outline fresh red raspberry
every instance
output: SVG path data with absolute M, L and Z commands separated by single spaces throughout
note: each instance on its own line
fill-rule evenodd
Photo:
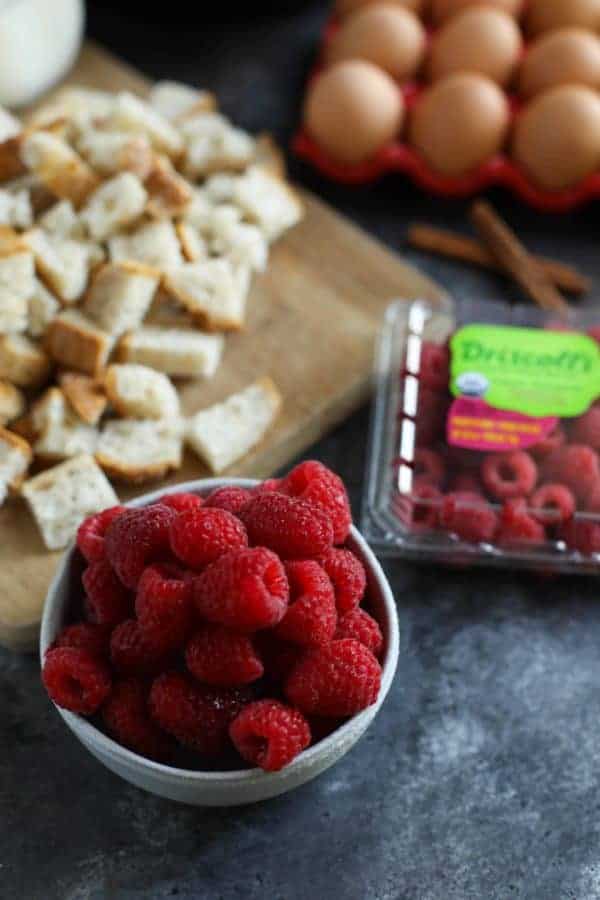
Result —
M 579 551 L 582 555 L 591 555 L 600 553 L 600 525 L 591 520 L 573 518 L 562 526 L 559 532 L 559 538 L 563 540 L 569 548 Z
M 483 495 L 483 487 L 479 475 L 473 472 L 465 471 L 456 474 L 450 481 L 449 488 L 450 492 L 468 492 Z
M 180 569 L 172 564 L 157 564 L 144 570 L 138 586 L 135 608 L 140 629 L 147 638 L 158 646 L 174 650 L 183 646 L 191 633 L 194 622 L 194 614 L 191 579 Z
M 84 572 L 82 578 L 83 585 L 86 593 L 85 604 L 86 616 L 94 623 L 111 627 L 115 627 L 131 615 L 133 606 L 133 600 L 130 591 L 122 584 L 106 558 L 90 564 Z
M 48 694 L 54 703 L 75 713 L 83 715 L 91 715 L 98 710 L 111 691 L 111 675 L 108 666 L 96 655 L 84 649 L 73 647 L 60 647 L 48 652 L 43 663 L 42 680 Z
M 145 757 L 161 762 L 167 762 L 173 753 L 173 745 L 171 739 L 151 720 L 148 708 L 148 689 L 142 679 L 132 677 L 117 681 L 114 685 L 110 696 L 102 708 L 102 715 L 105 726 L 110 736 L 124 746 Z
M 63 647 L 68 647 L 85 650 L 95 656 L 103 659 L 108 657 L 110 632 L 109 627 L 85 622 L 81 622 L 65 627 L 48 650 Z
M 170 541 L 172 550 L 176 557 L 191 568 L 200 570 L 229 551 L 245 548 L 248 544 L 248 537 L 244 526 L 235 516 L 223 509 L 204 507 L 189 510 L 178 515 L 170 525 Z
M 596 451 L 600 451 L 600 406 L 593 405 L 585 414 L 574 420 L 570 434 L 573 443 L 587 445 Z
M 285 680 L 300 659 L 304 651 L 300 646 L 282 641 L 275 636 L 272 629 L 259 632 L 254 635 L 254 643 L 257 648 L 264 667 L 265 675 L 273 681 L 279 683 Z
M 172 509 L 177 513 L 181 513 L 190 510 L 200 508 L 203 504 L 202 498 L 196 494 L 189 492 L 176 492 L 178 493 L 166 494 L 158 501 L 159 504 Z
M 339 717 L 352 716 L 374 703 L 378 696 L 381 682 L 381 667 L 371 652 L 357 640 L 343 639 L 308 651 L 285 682 L 285 693 L 289 701 L 304 713 L 310 715 Z
M 445 496 L 443 500 L 439 518 L 440 525 L 444 530 L 456 534 L 460 539 L 474 543 L 492 541 L 498 524 L 496 514 L 490 504 L 480 495 L 467 492 L 455 492 Z
M 252 765 L 258 766 L 268 772 L 278 771 L 293 761 L 296 756 L 311 744 L 311 734 L 309 724 L 299 711 L 291 708 L 276 700 L 264 699 L 248 704 L 238 715 L 229 726 L 230 737 L 240 756 Z
M 543 542 L 545 538 L 545 531 L 543 525 L 528 513 L 526 498 L 513 498 L 504 502 L 499 521 L 499 528 L 496 540 L 500 545 L 518 542 L 538 544 Z
M 281 490 L 281 479 L 271 478 L 263 481 L 256 485 L 251 491 L 252 496 L 259 494 L 277 492 Z
M 423 342 L 421 349 L 420 367 L 418 373 L 420 382 L 426 387 L 440 392 L 448 389 L 449 383 L 449 367 L 450 357 L 447 345 L 440 345 L 429 342 Z
M 502 500 L 529 495 L 535 487 L 537 480 L 538 473 L 536 464 L 530 455 L 524 451 L 513 451 L 505 453 L 492 453 L 485 458 L 481 470 L 481 475 L 484 486 L 492 497 Z
M 286 563 L 285 568 L 290 590 L 290 604 L 282 620 L 274 629 L 275 635 L 285 641 L 305 646 L 313 646 L 329 642 L 333 637 L 337 623 L 336 603 L 333 585 L 325 571 L 317 562 L 310 560 L 300 560 Z
M 250 632 L 275 625 L 282 619 L 287 608 L 289 597 L 289 587 L 283 566 L 276 554 L 266 548 L 256 547 L 226 554 L 210 565 L 193 582 L 193 597 L 196 608 L 202 617 L 212 622 L 243 631 Z
M 448 400 L 445 395 L 421 385 L 419 389 L 418 402 L 418 408 L 416 417 L 416 438 L 418 446 L 428 446 L 433 444 L 444 435 L 449 406 Z
M 425 448 L 416 448 L 413 466 L 415 477 L 420 483 L 427 482 L 440 489 L 445 479 L 445 462 L 440 454 L 432 450 Z
M 383 636 L 377 621 L 361 608 L 356 608 L 347 613 L 339 619 L 334 640 L 351 639 L 357 640 L 371 651 L 375 657 L 379 657 L 383 646 Z
M 149 707 L 152 718 L 162 729 L 173 736 L 182 744 L 204 755 L 217 756 L 223 749 L 226 742 L 229 724 L 252 698 L 247 689 L 235 689 L 215 688 L 197 683 L 190 676 L 176 672 L 166 672 L 157 677 L 152 685 L 149 698 Z
M 600 480 L 591 490 L 584 503 L 584 509 L 590 513 L 600 513 Z
M 431 484 L 425 482 L 415 484 L 410 494 L 399 494 L 394 498 L 393 507 L 395 513 L 399 519 L 406 527 L 415 532 L 426 532 L 435 529 L 439 523 L 439 512 L 441 507 L 442 495 L 438 488 Z
M 252 494 L 249 490 L 236 486 L 227 486 L 216 489 L 205 499 L 205 507 L 213 507 L 225 510 L 234 515 L 236 515 L 244 504 L 251 498 Z
M 123 584 L 132 589 L 136 589 L 143 570 L 152 563 L 164 559 L 169 552 L 169 531 L 170 525 L 177 515 L 173 509 L 160 504 L 154 504 L 140 509 L 128 509 L 111 523 L 106 533 L 106 548 L 108 559 Z
M 169 648 L 165 647 L 162 643 L 157 643 L 145 635 L 136 619 L 127 619 L 112 632 L 110 643 L 110 656 L 113 667 L 122 675 L 152 675 L 157 673 L 166 663 Z
M 91 563 L 103 559 L 105 555 L 105 534 L 111 522 L 125 511 L 125 506 L 114 506 L 85 519 L 79 527 L 77 534 L 77 545 L 86 560 Z
M 186 665 L 192 675 L 200 681 L 215 686 L 233 687 L 248 684 L 260 678 L 264 671 L 263 665 L 250 637 L 244 634 L 235 632 L 222 626 L 207 624 L 192 637 L 187 646 L 185 654 Z
M 544 484 L 534 492 L 529 501 L 529 506 L 534 517 L 543 524 L 548 525 L 564 523 L 572 517 L 576 508 L 575 498 L 570 490 L 562 484 Z
M 239 512 L 240 518 L 246 527 L 250 544 L 254 546 L 263 546 L 275 552 L 283 559 L 293 559 L 314 558 L 326 553 L 333 543 L 333 528 L 328 514 L 318 507 L 304 501 L 277 493 L 265 493 L 252 498 Z
M 334 589 L 337 611 L 340 616 L 359 605 L 366 590 L 366 572 L 360 560 L 350 550 L 333 548 L 328 553 L 320 558 L 319 562 L 331 581 Z
M 544 438 L 530 449 L 531 455 L 537 460 L 542 460 L 566 443 L 566 434 L 564 428 L 558 423 L 553 430 Z
M 344 483 L 340 477 L 321 463 L 317 461 L 305 461 L 293 468 L 283 480 L 281 490 L 289 496 L 306 502 L 323 510 L 330 517 L 333 527 L 333 543 L 342 544 L 348 536 L 352 521 L 352 516 L 349 499 Z
M 579 444 L 571 444 L 558 449 L 545 460 L 543 469 L 545 480 L 551 482 L 562 483 L 570 489 L 578 500 L 584 502 L 600 480 L 600 467 L 597 454 L 591 447 Z

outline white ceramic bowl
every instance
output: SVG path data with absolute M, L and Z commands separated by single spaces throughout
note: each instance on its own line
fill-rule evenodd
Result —
M 273 797 L 297 787 L 310 780 L 331 766 L 350 750 L 370 725 L 383 703 L 392 683 L 399 655 L 399 627 L 395 603 L 389 584 L 377 560 L 357 529 L 353 527 L 348 544 L 364 564 L 368 577 L 371 607 L 384 633 L 385 648 L 381 689 L 376 703 L 354 717 L 330 735 L 302 753 L 288 766 L 276 773 L 266 773 L 258 769 L 218 772 L 207 772 L 179 769 L 148 760 L 123 747 L 105 735 L 84 718 L 58 707 L 58 711 L 70 729 L 95 757 L 109 769 L 129 782 L 152 793 L 187 804 L 202 806 L 230 806 L 255 802 Z M 42 662 L 46 650 L 60 632 L 72 592 L 78 587 L 83 566 L 79 555 L 72 545 L 64 554 L 47 596 L 41 628 L 40 653 Z M 188 491 L 202 495 L 224 485 L 254 486 L 256 481 L 244 479 L 209 479 L 186 483 L 144 495 L 131 502 L 130 506 L 142 506 L 157 500 L 166 493 Z

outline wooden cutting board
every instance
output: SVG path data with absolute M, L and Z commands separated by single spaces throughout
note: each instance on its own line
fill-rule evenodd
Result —
M 417 296 L 439 297 L 439 290 L 427 279 L 310 194 L 302 192 L 307 211 L 304 220 L 273 248 L 267 272 L 255 280 L 249 304 L 248 324 L 244 332 L 228 339 L 222 365 L 213 380 L 184 386 L 182 393 L 185 412 L 192 412 L 227 396 L 261 374 L 271 374 L 284 395 L 284 407 L 280 418 L 263 443 L 233 468 L 231 474 L 264 477 L 290 461 L 358 407 L 368 397 L 374 341 L 384 309 L 393 298 Z M 35 643 L 44 597 L 59 554 L 47 553 L 28 511 L 18 502 L 10 502 L 0 509 L 0 643 L 15 649 L 31 649 Z M 97 46 L 87 45 L 68 81 L 113 91 L 127 89 L 143 94 L 149 83 L 138 73 Z M 196 458 L 189 456 L 174 481 L 202 477 L 208 474 Z M 133 492 L 119 491 L 124 499 Z

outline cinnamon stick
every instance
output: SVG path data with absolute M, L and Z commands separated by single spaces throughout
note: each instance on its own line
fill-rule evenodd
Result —
M 426 225 L 416 224 L 409 228 L 407 236 L 408 243 L 417 249 L 485 268 L 500 271 L 504 271 L 486 247 L 478 240 L 455 232 Z M 535 256 L 536 260 L 557 287 L 571 294 L 578 295 L 585 293 L 591 289 L 591 281 L 576 269 L 559 261 L 545 257 Z
M 497 262 L 517 283 L 529 297 L 543 309 L 565 315 L 569 312 L 569 307 L 563 296 L 550 279 L 541 265 L 527 250 L 515 234 L 497 214 L 489 203 L 479 200 L 471 208 L 471 219 L 480 237 Z

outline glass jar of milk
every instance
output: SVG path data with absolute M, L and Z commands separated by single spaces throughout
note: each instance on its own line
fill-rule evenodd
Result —
M 73 63 L 81 45 L 85 16 L 83 0 L 0 0 L 0 105 L 18 107 L 29 103 L 60 79 Z

